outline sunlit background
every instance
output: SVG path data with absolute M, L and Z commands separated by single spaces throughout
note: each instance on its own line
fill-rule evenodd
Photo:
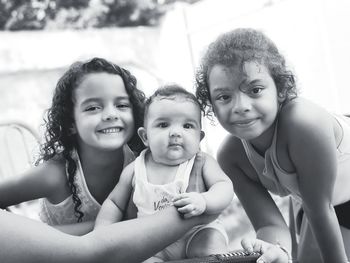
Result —
M 148 95 L 161 84 L 167 82 L 177 82 L 192 91 L 195 70 L 206 46 L 221 33 L 239 27 L 251 27 L 263 30 L 275 42 L 287 59 L 291 68 L 295 70 L 301 96 L 309 99 L 333 112 L 342 114 L 350 113 L 348 76 L 350 56 L 350 0 L 208 0 L 194 1 L 144 0 L 140 1 L 122 0 L 32 0 L 12 1 L 0 0 L 0 81 L 0 123 L 9 122 L 20 122 L 30 127 L 40 135 L 43 131 L 40 127 L 45 109 L 49 107 L 53 90 L 58 79 L 73 61 L 88 59 L 95 56 L 104 57 L 130 70 L 138 78 L 139 86 Z M 232 248 L 239 248 L 238 241 L 244 234 L 252 233 L 246 217 L 236 199 L 223 218 L 230 235 Z M 218 125 L 214 126 L 205 120 L 204 128 L 207 135 L 202 145 L 203 150 L 214 155 L 225 133 Z M 6 162 L 1 161 L 1 175 L 6 176 Z M 280 206 L 284 213 L 286 209 L 285 200 L 280 199 Z

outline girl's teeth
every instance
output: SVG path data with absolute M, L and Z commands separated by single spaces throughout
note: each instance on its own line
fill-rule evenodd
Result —
M 112 128 L 110 129 L 106 129 L 101 131 L 106 134 L 107 133 L 116 133 L 120 131 L 120 128 Z

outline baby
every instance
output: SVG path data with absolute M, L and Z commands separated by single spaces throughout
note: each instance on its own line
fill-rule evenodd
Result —
M 176 85 L 169 85 L 159 89 L 150 97 L 146 103 L 144 123 L 144 127 L 139 128 L 138 133 L 143 142 L 147 147 L 134 162 L 125 168 L 117 185 L 103 204 L 96 221 L 95 228 L 104 225 L 113 223 L 121 220 L 133 189 L 133 201 L 138 210 L 138 217 L 150 215 L 173 205 L 177 207 L 180 214 L 187 218 L 200 215 L 204 213 L 211 214 L 219 214 L 229 205 L 233 197 L 233 189 L 231 181 L 221 169 L 215 159 L 199 150 L 200 142 L 204 138 L 204 133 L 201 129 L 201 109 L 195 95 Z M 183 237 L 160 252 L 145 262 L 155 262 L 193 257 L 204 256 L 211 254 L 223 253 L 227 251 L 228 239 L 227 234 L 218 219 L 207 225 L 200 225 L 194 228 Z M 202 162 L 199 167 L 207 191 L 202 193 L 196 192 L 186 192 L 189 182 L 194 162 Z

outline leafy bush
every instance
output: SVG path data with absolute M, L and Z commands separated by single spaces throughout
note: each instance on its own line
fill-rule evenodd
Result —
M 10 1 L 4 0 L 0 0 L 0 30 L 30 30 L 73 28 L 78 29 L 92 27 L 108 27 L 119 26 L 119 27 L 144 25 L 145 26 L 153 26 L 158 24 L 162 16 L 175 0 L 164 1 L 150 0 L 137 1 L 139 0 L 16 0 Z M 192 3 L 194 0 L 188 0 L 184 2 Z

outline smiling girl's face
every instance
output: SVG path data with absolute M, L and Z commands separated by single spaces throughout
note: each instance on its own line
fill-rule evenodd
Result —
M 257 139 L 272 127 L 277 115 L 279 103 L 276 86 L 267 68 L 263 65 L 255 61 L 243 62 L 243 65 L 237 65 L 229 67 L 217 64 L 211 70 L 208 75 L 209 77 L 208 81 L 211 101 L 215 115 L 223 128 L 233 135 L 242 139 L 249 140 Z
M 135 128 L 133 116 L 133 109 L 127 93 L 122 79 L 119 75 L 106 73 L 90 73 L 83 78 L 83 80 L 74 91 L 74 121 L 75 119 L 74 132 L 77 134 L 79 147 L 90 148 L 109 151 L 118 149 L 128 142 L 133 134 Z

